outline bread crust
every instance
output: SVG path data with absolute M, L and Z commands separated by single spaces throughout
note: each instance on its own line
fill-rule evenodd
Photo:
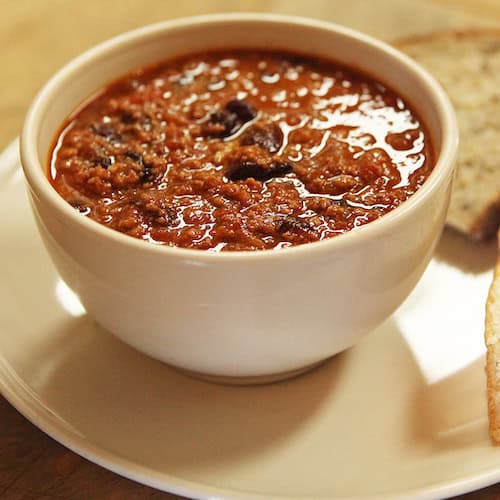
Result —
M 487 350 L 486 357 L 487 402 L 488 406 L 489 428 L 490 436 L 494 442 L 500 443 L 500 335 L 500 256 L 496 264 L 486 303 L 485 330 L 484 338 Z M 500 232 L 498 236 L 500 243 Z

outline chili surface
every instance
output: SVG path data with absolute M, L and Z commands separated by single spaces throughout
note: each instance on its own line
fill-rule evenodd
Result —
M 153 243 L 214 251 L 274 249 L 326 239 L 373 221 L 401 204 L 422 185 L 433 169 L 432 151 L 422 123 L 401 97 L 382 84 L 359 72 L 333 63 L 281 52 L 235 50 L 190 55 L 134 71 L 100 90 L 69 117 L 55 140 L 51 153 L 49 175 L 52 185 L 76 210 L 108 227 Z

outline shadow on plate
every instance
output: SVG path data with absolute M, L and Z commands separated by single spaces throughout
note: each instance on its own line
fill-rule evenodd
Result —
M 497 244 L 495 239 L 485 242 L 476 242 L 472 241 L 457 231 L 446 227 L 436 248 L 434 257 L 439 261 L 443 261 L 467 273 L 478 274 L 493 268 L 497 258 Z
M 260 453 L 301 429 L 319 409 L 325 396 L 331 394 L 342 378 L 343 367 L 350 353 L 338 355 L 315 370 L 291 380 L 260 386 L 239 387 L 216 384 L 195 379 L 132 349 L 96 325 L 87 315 L 80 318 L 66 320 L 52 345 L 45 345 L 39 358 L 50 360 L 50 365 L 41 361 L 37 376 L 37 392 L 50 409 L 91 441 L 140 463 L 165 463 L 174 459 L 176 467 L 226 462 Z

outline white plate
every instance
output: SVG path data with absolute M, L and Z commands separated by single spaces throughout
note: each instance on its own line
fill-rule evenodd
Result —
M 445 234 L 426 274 L 406 303 L 394 316 L 355 347 L 309 374 L 283 383 L 258 387 L 229 387 L 195 380 L 136 352 L 99 328 L 83 311 L 76 298 L 59 279 L 40 243 L 29 209 L 17 156 L 17 144 L 10 146 L 0 158 L 0 388 L 5 397 L 33 423 L 76 452 L 101 465 L 127 477 L 164 490 L 196 498 L 266 499 L 327 498 L 439 498 L 472 490 L 500 480 L 500 453 L 489 441 L 487 430 L 483 349 L 483 312 L 496 245 L 472 246 L 454 234 Z

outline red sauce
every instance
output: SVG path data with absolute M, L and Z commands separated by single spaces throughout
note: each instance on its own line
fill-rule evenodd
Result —
M 327 61 L 318 61 L 287 53 L 235 51 L 191 55 L 132 72 L 102 89 L 71 115 L 56 138 L 50 156 L 50 180 L 57 191 L 81 213 L 113 229 L 153 243 L 215 251 L 275 249 L 329 238 L 373 221 L 401 204 L 423 184 L 433 168 L 431 147 L 422 124 L 406 103 L 386 86 L 361 73 Z

